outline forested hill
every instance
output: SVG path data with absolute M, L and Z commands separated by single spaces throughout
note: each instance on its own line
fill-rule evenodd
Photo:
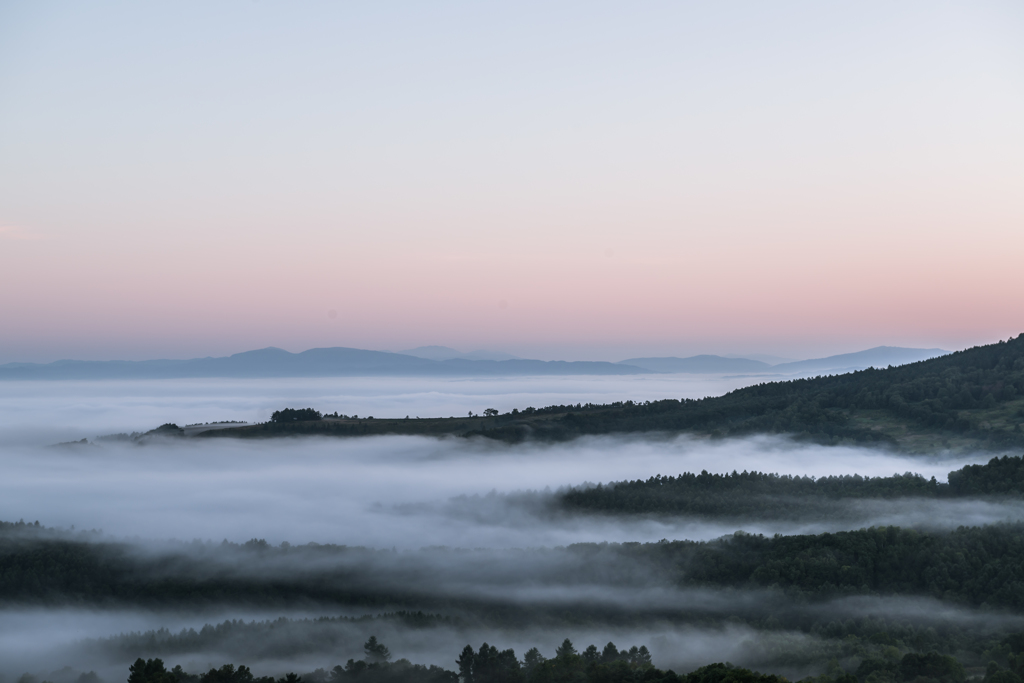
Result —
M 557 494 L 560 506 L 568 510 L 622 514 L 653 514 L 698 515 L 708 517 L 804 518 L 839 517 L 844 508 L 825 504 L 832 501 L 921 498 L 944 499 L 995 497 L 1020 499 L 1024 494 L 1024 457 L 992 458 L 986 465 L 969 465 L 948 474 L 948 484 L 909 473 L 887 477 L 831 476 L 817 478 L 743 471 L 729 474 L 685 473 L 675 476 L 657 476 L 642 480 L 615 482 L 604 485 L 570 488 Z
M 970 447 L 998 448 L 1024 445 L 1024 335 L 1005 341 L 902 366 L 748 386 L 720 397 L 635 403 L 631 401 L 604 405 L 582 404 L 519 409 L 488 417 L 444 418 L 421 420 L 347 419 L 265 424 L 207 433 L 203 435 L 255 437 L 302 433 L 350 436 L 387 433 L 479 435 L 509 441 L 528 439 L 567 439 L 583 435 L 652 431 L 687 432 L 724 436 L 780 432 L 824 443 L 886 443 L 912 450 Z

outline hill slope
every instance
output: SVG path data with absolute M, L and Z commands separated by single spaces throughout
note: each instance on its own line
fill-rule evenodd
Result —
M 656 431 L 701 433 L 715 436 L 784 433 L 823 443 L 882 443 L 914 451 L 932 451 L 947 448 L 999 448 L 1024 445 L 1024 334 L 1004 342 L 970 349 L 898 367 L 865 370 L 847 374 L 769 383 L 743 388 L 720 397 L 692 400 L 555 406 L 517 410 L 496 417 L 414 420 L 350 420 L 258 425 L 220 431 L 209 435 L 254 437 L 301 433 L 360 435 L 389 433 L 477 435 L 514 442 L 529 438 L 562 440 L 584 435 Z
M 842 354 L 819 359 L 813 359 L 783 363 L 772 366 L 771 371 L 787 374 L 797 374 L 817 372 L 845 372 L 864 369 L 869 367 L 882 368 L 892 365 L 902 365 L 929 359 L 948 354 L 950 352 L 940 349 L 922 349 L 881 346 L 854 353 Z

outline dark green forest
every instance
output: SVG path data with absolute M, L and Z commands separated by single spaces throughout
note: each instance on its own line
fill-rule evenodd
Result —
M 274 411 L 271 417 L 271 422 L 276 423 L 284 423 L 300 421 L 318 421 L 322 419 L 322 413 L 311 408 L 295 409 L 287 408 L 279 411 Z
M 327 545 L 273 546 L 257 539 L 243 544 L 184 543 L 147 550 L 107 539 L 96 531 L 66 532 L 30 523 L 0 523 L 0 601 L 7 605 L 175 608 L 215 605 L 360 606 L 370 609 L 404 603 L 409 609 L 362 616 L 256 622 L 231 621 L 173 633 L 165 629 L 93 640 L 87 648 L 115 658 L 139 657 L 128 681 L 180 683 L 339 683 L 349 680 L 422 683 L 578 681 L 733 681 L 779 683 L 785 679 L 717 663 L 683 675 L 656 669 L 645 647 L 590 646 L 577 653 L 570 642 L 548 660 L 533 648 L 522 656 L 487 644 L 463 650 L 450 669 L 393 660 L 384 644 L 368 640 L 367 657 L 281 679 L 259 678 L 248 667 L 225 665 L 203 673 L 187 673 L 179 666 L 167 669 L 160 660 L 197 652 L 229 653 L 235 660 L 312 655 L 348 647 L 357 635 L 400 629 L 470 634 L 481 628 L 567 628 L 658 624 L 723 629 L 744 625 L 765 640 L 763 666 L 775 671 L 826 671 L 807 683 L 962 683 L 969 674 L 990 683 L 1019 683 L 1024 659 L 1024 638 L 1006 630 L 1024 606 L 1024 524 L 1004 524 L 935 534 L 890 526 L 829 534 L 768 537 L 739 533 L 712 542 L 594 543 L 547 549 L 483 552 L 491 563 L 476 564 L 476 552 L 444 548 L 410 553 Z M 434 593 L 440 558 L 449 558 L 452 577 L 512 564 L 528 583 L 712 590 L 723 598 L 717 606 L 701 608 L 698 601 L 682 610 L 671 604 L 594 605 L 589 599 L 525 605 L 513 597 Z M 910 613 L 889 618 L 860 614 L 838 602 L 858 596 L 931 598 L 951 607 L 973 607 L 992 617 L 991 623 Z M 970 468 L 957 485 L 974 492 L 1009 486 L 998 468 L 1020 463 L 1014 457 Z M 288 560 L 288 571 L 272 571 Z M 224 569 L 245 566 L 244 573 Z
M 400 419 L 326 419 L 314 421 L 275 422 L 201 433 L 206 437 L 256 438 L 289 434 L 356 436 L 379 434 L 403 434 L 479 436 L 511 442 L 527 440 L 564 440 L 586 435 L 644 432 L 692 433 L 720 437 L 764 433 L 793 435 L 801 439 L 828 444 L 850 443 L 887 445 L 914 451 L 983 447 L 992 449 L 1024 445 L 1024 334 L 1008 340 L 898 367 L 865 370 L 840 375 L 764 383 L 706 399 L 661 400 L 639 403 L 628 401 L 602 405 L 582 404 L 516 409 L 503 414 L 462 418 Z
M 457 672 L 436 666 L 417 665 L 403 659 L 392 663 L 369 652 L 364 660 L 349 660 L 344 666 L 336 665 L 329 670 L 320 669 L 303 675 L 291 673 L 281 677 L 256 677 L 247 666 L 225 665 L 197 675 L 185 672 L 179 664 L 168 671 L 161 659 L 138 659 L 129 669 L 128 683 L 340 683 L 351 681 L 370 683 L 548 683 L 579 681 L 583 683 L 782 683 L 785 679 L 723 664 L 705 666 L 689 674 L 679 675 L 672 671 L 662 671 L 651 665 L 646 646 L 620 652 L 611 642 L 599 651 L 593 644 L 580 654 L 567 638 L 551 659 L 545 658 L 533 647 L 520 662 L 512 649 L 501 650 L 484 642 L 477 651 L 468 644 L 456 661 Z M 962 683 L 962 671 L 959 679 L 949 679 L 949 683 Z M 958 666 L 954 660 L 946 668 Z
M 787 679 L 721 663 L 706 665 L 686 674 L 655 668 L 645 646 L 620 650 L 610 641 L 602 649 L 592 644 L 580 652 L 567 637 L 549 660 L 532 647 L 520 660 L 512 649 L 503 650 L 484 642 L 477 650 L 468 644 L 453 662 L 453 669 L 413 664 L 404 658 L 393 662 L 388 648 L 372 636 L 364 645 L 365 658 L 301 674 L 289 673 L 278 678 L 254 675 L 249 667 L 227 664 L 200 674 L 187 673 L 179 664 L 168 670 L 161 658 L 137 659 L 129 669 L 128 683 L 340 683 L 352 681 L 367 683 L 725 683 L 784 683 Z M 802 679 L 805 683 L 964 683 L 967 677 L 964 667 L 957 657 L 935 651 L 901 653 L 888 633 L 878 632 L 865 644 L 874 651 L 864 650 L 854 671 L 845 670 L 834 658 L 829 664 L 826 673 Z M 991 658 L 977 679 L 985 683 L 1020 683 L 1024 668 L 1024 634 L 1012 634 L 994 642 L 985 655 Z
M 788 599 L 819 600 L 852 595 L 927 596 L 955 604 L 1014 610 L 1024 609 L 1024 523 L 1016 523 L 932 533 L 891 526 L 823 534 L 766 537 L 739 532 L 715 541 L 577 544 L 562 548 L 483 553 L 438 549 L 399 554 L 390 551 L 322 545 L 277 547 L 255 540 L 245 544 L 182 544 L 181 550 L 141 553 L 124 543 L 28 535 L 7 531 L 0 535 L 0 602 L 26 604 L 183 606 L 219 603 L 246 605 L 326 604 L 399 607 L 403 609 L 458 610 L 505 619 L 540 619 L 545 611 L 543 605 L 520 605 L 512 597 L 434 594 L 430 587 L 441 572 L 492 571 L 519 562 L 527 573 L 534 562 L 537 582 L 568 586 L 578 582 L 622 586 L 664 585 L 678 588 L 765 589 L 784 591 Z M 623 613 L 642 614 L 645 609 L 618 608 L 584 601 L 552 608 L 563 617 L 576 613 L 579 620 L 620 619 Z M 295 571 L 269 570 L 286 560 Z M 231 571 L 231 566 L 244 563 L 245 571 Z
M 759 627 L 759 638 L 765 643 L 758 666 L 778 670 L 817 671 L 857 675 L 861 681 L 877 671 L 887 671 L 893 681 L 899 680 L 898 667 L 906 656 L 933 652 L 954 659 L 959 665 L 978 673 L 991 662 L 1004 669 L 1019 667 L 1020 637 L 1003 629 L 972 626 L 950 619 L 927 623 L 871 617 L 855 617 L 816 624 L 803 639 L 770 620 Z M 288 620 L 284 618 L 265 622 L 229 621 L 175 634 L 164 630 L 127 634 L 86 642 L 89 648 L 118 656 L 153 658 L 181 657 L 200 652 L 226 653 L 238 660 L 272 657 L 284 660 L 298 655 L 328 651 L 342 645 L 351 651 L 367 636 L 337 632 L 331 627 L 343 623 L 340 619 Z M 597 662 L 645 670 L 651 666 L 651 656 L 645 645 L 619 649 L 611 641 L 602 647 L 592 644 L 578 653 L 583 660 L 574 660 L 578 664 Z M 334 672 L 373 673 L 387 668 L 388 648 L 381 643 L 373 644 L 375 655 L 370 649 L 374 636 L 364 644 L 365 658 L 332 667 Z M 400 616 L 387 614 L 356 619 L 359 625 L 371 630 L 391 622 L 403 622 Z M 487 660 L 494 661 L 500 654 L 509 666 L 516 657 L 507 651 L 499 651 L 486 643 L 480 648 Z M 332 666 L 301 674 L 304 681 L 316 682 L 329 680 Z M 529 649 L 520 663 L 523 669 L 546 660 L 536 647 Z M 480 652 L 470 654 L 468 645 L 459 658 L 463 672 L 468 659 L 471 671 Z M 430 629 L 442 625 L 428 620 L 416 623 L 413 628 Z
M 993 497 L 1024 498 L 1024 460 L 1020 456 L 993 458 L 985 465 L 969 465 L 948 474 L 948 484 L 909 473 L 887 477 L 863 477 L 859 475 L 829 476 L 818 478 L 744 471 L 726 474 L 684 473 L 677 476 L 657 476 L 642 480 L 617 482 L 591 487 L 577 487 L 558 494 L 559 503 L 564 509 L 590 512 L 643 514 L 648 513 L 735 517 L 756 515 L 775 518 L 842 511 L 824 507 L 824 502 L 851 499 L 883 499 L 918 498 L 955 499 Z

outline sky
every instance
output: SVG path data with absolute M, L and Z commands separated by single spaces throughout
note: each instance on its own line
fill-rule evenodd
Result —
M 395 350 L 429 344 L 498 349 L 524 357 L 611 360 L 637 356 L 764 353 L 804 359 L 886 344 L 957 349 L 1024 333 L 1020 272 L 1024 236 L 1024 5 L 1013 2 L 723 2 L 557 3 L 9 2 L 0 0 L 0 362 L 195 357 L 273 346 L 295 351 L 326 345 Z

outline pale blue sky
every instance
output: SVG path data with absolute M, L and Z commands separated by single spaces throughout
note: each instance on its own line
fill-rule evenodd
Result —
M 522 355 L 557 357 L 744 352 L 821 355 L 885 343 L 956 348 L 1024 330 L 1013 273 L 1024 250 L 1024 5 L 1015 2 L 431 3 L 130 3 L 0 2 L 0 285 L 1 361 L 77 357 L 195 356 L 273 345 L 294 349 L 334 345 L 401 349 L 434 342 L 462 348 L 497 347 Z

